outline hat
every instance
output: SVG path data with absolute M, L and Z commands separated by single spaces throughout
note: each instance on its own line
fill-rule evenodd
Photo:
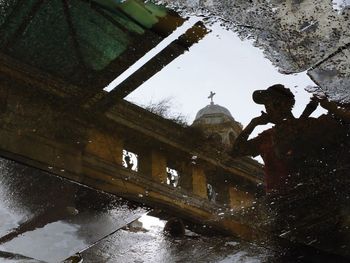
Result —
M 266 104 L 266 102 L 270 102 L 276 100 L 282 100 L 285 102 L 287 101 L 294 104 L 295 103 L 294 94 L 288 88 L 284 87 L 285 86 L 281 84 L 277 84 L 272 86 L 271 86 L 265 90 L 258 90 L 254 92 L 252 97 L 253 97 L 254 102 L 258 104 Z

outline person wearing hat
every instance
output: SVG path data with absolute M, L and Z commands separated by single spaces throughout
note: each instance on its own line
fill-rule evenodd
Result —
M 295 103 L 294 95 L 289 89 L 280 84 L 276 84 L 264 90 L 258 90 L 253 93 L 253 99 L 255 103 L 264 105 L 266 112 L 262 112 L 261 116 L 254 118 L 241 133 L 237 138 L 230 153 L 232 157 L 245 156 L 245 155 L 254 156 L 261 155 L 264 161 L 266 192 L 277 192 L 281 193 L 287 191 L 289 187 L 291 163 L 290 160 L 294 151 L 294 146 L 293 141 L 296 140 L 298 124 L 291 111 Z M 264 125 L 268 123 L 275 124 L 275 126 L 263 132 L 253 139 L 248 140 L 249 136 L 258 125 Z
M 295 102 L 294 96 L 290 90 L 279 83 L 264 90 L 258 90 L 253 93 L 253 101 L 264 106 L 266 111 L 252 120 L 236 139 L 231 152 L 231 156 L 235 157 L 248 155 L 253 156 L 261 155 L 264 161 L 266 196 L 265 203 L 268 208 L 265 212 L 270 223 L 271 231 L 277 234 L 295 230 L 299 224 L 305 225 L 313 224 L 319 220 L 328 219 L 313 229 L 312 235 L 327 239 L 329 233 L 337 233 L 337 227 L 342 225 L 341 217 L 343 207 L 349 207 L 348 195 L 348 164 L 350 159 L 349 142 L 346 125 L 335 120 L 339 117 L 343 122 L 347 123 L 346 112 L 344 111 L 337 115 L 337 118 L 322 116 L 315 118 L 309 117 L 319 103 L 326 103 L 315 99 L 308 104 L 300 118 L 295 118 L 291 111 Z M 272 123 L 273 127 L 264 131 L 254 138 L 248 139 L 256 126 Z
M 318 103 L 314 98 L 307 106 L 301 116 L 296 120 L 291 111 L 295 103 L 294 95 L 289 89 L 280 84 L 276 84 L 264 90 L 258 90 L 253 93 L 253 98 L 254 102 L 265 106 L 265 112 L 252 120 L 236 139 L 231 152 L 231 157 L 246 156 L 254 156 L 261 155 L 264 161 L 265 180 L 267 193 L 272 192 L 283 194 L 287 193 L 300 183 L 323 175 L 327 177 L 328 173 L 326 171 L 330 169 L 337 169 L 334 164 L 339 161 L 337 156 L 342 150 L 341 145 L 347 145 L 345 136 L 346 130 L 339 123 L 324 115 L 317 118 L 308 117 L 315 109 Z M 273 123 L 273 127 L 261 133 L 255 138 L 248 140 L 249 136 L 258 125 L 264 125 L 268 123 Z M 347 120 L 345 114 L 336 116 L 341 116 L 343 121 Z M 331 113 L 336 111 L 331 111 L 328 106 L 327 108 Z M 324 104 L 325 100 L 320 101 Z

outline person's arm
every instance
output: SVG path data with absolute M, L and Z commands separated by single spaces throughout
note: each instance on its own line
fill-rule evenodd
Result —
M 326 97 L 319 97 L 313 96 L 310 101 L 304 110 L 300 117 L 301 119 L 304 118 L 308 118 L 316 109 L 319 104 L 330 113 L 335 115 L 344 120 L 348 122 L 350 122 L 350 111 L 345 108 L 341 107 L 340 107 L 334 102 L 329 101 Z
M 262 115 L 251 120 L 251 121 L 241 133 L 240 133 L 235 142 L 230 153 L 231 157 L 246 156 L 244 155 L 256 156 L 259 154 L 258 143 L 256 139 L 248 140 L 249 137 L 251 133 L 252 133 L 256 126 L 261 125 L 263 125 L 269 123 L 269 119 L 267 114 L 263 112 L 262 111 Z
M 301 119 L 305 119 L 307 118 L 315 111 L 319 104 L 319 99 L 315 96 L 311 98 L 310 101 L 305 108 L 303 112 L 300 116 L 299 118 Z

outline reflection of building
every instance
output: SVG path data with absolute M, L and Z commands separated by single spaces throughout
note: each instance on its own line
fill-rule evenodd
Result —
M 201 130 L 206 140 L 205 144 L 210 146 L 209 152 L 224 152 L 231 148 L 235 140 L 242 130 L 242 125 L 234 119 L 229 110 L 226 108 L 213 102 L 213 96 L 216 94 L 212 92 L 208 98 L 211 98 L 211 103 L 198 111 L 192 126 Z M 239 209 L 245 205 L 249 206 L 253 200 L 246 190 L 243 191 L 245 183 L 239 180 L 232 174 L 230 174 L 216 166 L 206 171 L 207 197 L 210 202 L 225 204 L 229 199 L 231 208 Z M 240 165 L 249 163 L 257 168 L 258 164 L 249 158 L 244 161 L 240 160 Z M 221 158 L 223 154 L 220 154 L 216 157 Z M 250 170 L 252 176 L 253 175 L 252 170 Z
M 242 224 L 235 218 L 224 218 L 220 222 L 216 220 L 217 209 L 232 208 L 242 209 L 236 205 L 249 200 L 251 206 L 262 179 L 261 166 L 248 158 L 232 160 L 227 164 L 221 161 L 229 158 L 221 148 L 221 144 L 212 145 L 197 129 L 182 126 L 147 111 L 122 99 L 204 36 L 209 31 L 198 22 L 177 40 L 164 49 L 110 93 L 102 89 L 186 20 L 175 13 L 147 5 L 142 7 L 142 1 L 132 0 L 118 2 L 99 1 L 98 5 L 78 1 L 57 10 L 56 6 L 61 6 L 61 1 L 39 1 L 37 5 L 23 3 L 20 12 L 14 3 L 4 12 L 6 20 L 0 21 L 1 27 L 12 29 L 0 36 L 0 99 L 2 103 L 0 111 L 0 154 L 10 158 L 92 187 L 154 207 L 160 207 L 184 218 L 239 235 L 247 236 L 246 223 Z M 209 121 L 211 129 L 217 131 L 221 141 L 226 142 L 235 137 L 238 128 L 229 112 L 213 110 L 223 108 L 216 105 L 209 105 L 209 112 L 205 112 L 199 119 Z M 215 191 L 219 189 L 215 204 L 208 201 L 207 184 L 211 184 Z
M 234 119 L 228 109 L 212 102 L 200 110 L 199 110 L 193 123 L 192 126 L 200 128 L 204 132 L 207 137 L 212 139 L 215 141 L 220 142 L 226 147 L 230 147 L 234 141 L 242 130 L 242 125 Z

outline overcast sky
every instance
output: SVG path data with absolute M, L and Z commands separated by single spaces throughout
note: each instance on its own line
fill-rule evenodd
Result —
M 174 105 L 173 112 L 179 112 L 187 116 L 190 124 L 199 110 L 209 104 L 208 94 L 212 91 L 217 92 L 213 102 L 229 109 L 234 118 L 246 126 L 253 117 L 260 115 L 260 111 L 264 109 L 261 105 L 256 105 L 251 98 L 252 91 L 259 89 L 264 89 L 274 84 L 280 83 L 291 89 L 296 97 L 296 105 L 294 111 L 295 116 L 298 117 L 308 102 L 310 96 L 304 89 L 307 85 L 315 85 L 306 74 L 284 75 L 279 73 L 269 60 L 265 58 L 261 50 L 252 46 L 251 41 L 242 41 L 232 32 L 215 25 L 212 32 L 197 44 L 191 47 L 190 51 L 179 57 L 129 95 L 126 99 L 137 104 L 147 104 L 151 101 L 155 102 L 165 98 L 171 97 Z

